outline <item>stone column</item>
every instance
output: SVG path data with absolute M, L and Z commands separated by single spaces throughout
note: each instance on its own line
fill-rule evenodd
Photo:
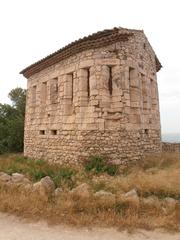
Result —
M 110 99 L 109 84 L 109 80 L 110 74 L 109 67 L 105 65 L 104 64 L 101 68 L 101 74 L 100 79 L 97 79 L 98 82 L 99 80 L 99 86 L 100 100 L 101 104 L 100 102 L 101 107 L 108 108 L 110 107 Z
M 73 98 L 73 74 L 67 74 L 65 75 L 64 88 L 64 96 L 63 101 L 64 109 L 64 113 L 65 115 L 69 115 L 72 114 Z
M 78 90 L 79 88 L 78 95 L 78 104 L 80 107 L 83 106 L 87 106 L 88 104 L 89 97 L 88 94 L 89 87 L 88 84 L 88 71 L 90 70 L 86 69 L 79 69 L 78 72 Z

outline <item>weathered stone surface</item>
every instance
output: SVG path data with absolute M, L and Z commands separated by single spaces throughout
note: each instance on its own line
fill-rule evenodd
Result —
M 90 186 L 86 183 L 84 183 L 80 185 L 73 189 L 72 189 L 70 193 L 81 198 L 89 198 L 91 195 L 91 191 Z
M 121 196 L 124 202 L 125 201 L 130 202 L 131 204 L 137 207 L 138 207 L 140 203 L 140 199 L 136 190 L 137 189 L 132 189 L 132 190 L 126 193 L 121 195 Z
M 56 188 L 55 191 L 55 197 L 57 197 L 61 196 L 61 195 L 63 192 L 62 188 Z
M 13 173 L 12 176 L 12 181 L 17 182 L 21 181 L 26 177 L 22 174 L 18 173 Z
M 176 199 L 170 197 L 166 197 L 164 200 L 166 205 L 170 208 L 175 208 L 175 207 L 178 202 Z
M 150 196 L 146 198 L 143 198 L 142 200 L 143 204 L 149 207 L 159 207 L 160 206 L 159 201 L 159 199 L 155 196 Z
M 11 180 L 11 176 L 5 173 L 1 172 L 0 175 L 0 182 L 7 183 L 5 182 L 10 182 Z
M 120 37 L 125 31 L 128 36 L 126 40 L 118 39 L 114 42 L 108 41 L 109 45 L 103 45 L 106 38 L 101 39 L 99 34 L 96 39 L 90 43 L 89 47 L 93 45 L 96 41 L 100 41 L 96 48 L 85 49 L 52 65 L 47 66 L 33 74 L 30 69 L 34 69 L 32 66 L 28 71 L 28 91 L 26 111 L 25 138 L 25 144 L 24 151 L 26 156 L 60 162 L 77 162 L 81 160 L 86 156 L 94 154 L 105 154 L 112 160 L 120 164 L 126 164 L 129 162 L 138 162 L 145 153 L 156 153 L 161 152 L 160 120 L 156 71 L 159 70 L 157 58 L 154 52 L 142 31 L 126 30 L 120 27 L 116 34 Z M 66 51 L 66 55 L 72 52 Z M 114 38 L 114 34 L 110 37 Z
M 97 192 L 94 194 L 94 196 L 95 198 L 103 203 L 107 203 L 111 205 L 115 204 L 116 200 L 115 194 L 110 193 L 112 192 L 103 191 L 105 190 L 101 190 Z
M 133 197 L 137 198 L 138 196 L 137 190 L 135 189 L 133 189 L 128 192 L 124 194 L 124 197 Z
M 33 185 L 33 191 L 39 193 L 41 196 L 46 198 L 47 197 L 52 196 L 50 195 L 54 194 L 55 187 L 54 183 L 50 177 L 48 176 L 47 176 L 43 178 L 38 182 L 34 184 Z

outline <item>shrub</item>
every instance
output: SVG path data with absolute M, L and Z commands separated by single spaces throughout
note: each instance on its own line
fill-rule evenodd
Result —
M 118 172 L 118 167 L 115 165 L 109 162 L 108 161 L 105 157 L 97 155 L 93 155 L 95 156 L 91 156 L 89 160 L 85 163 L 85 170 L 89 172 L 90 171 L 92 171 L 97 174 L 102 173 L 106 173 L 112 176 L 116 175 Z
M 68 167 L 61 167 L 57 172 L 55 176 L 52 177 L 55 184 L 57 186 L 64 184 L 64 183 L 68 185 L 69 188 L 73 188 L 75 184 L 72 177 L 75 175 L 75 171 L 72 169 Z

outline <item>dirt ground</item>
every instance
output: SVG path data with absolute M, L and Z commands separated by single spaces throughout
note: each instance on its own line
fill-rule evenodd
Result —
M 8 216 L 10 215 L 0 213 L 0 240 L 59 240 L 87 240 L 91 239 L 96 240 L 107 240 L 111 239 L 116 240 L 171 240 L 180 240 L 180 233 L 170 234 L 172 233 L 166 233 L 162 231 L 155 231 L 151 232 L 145 231 L 140 230 L 133 234 L 130 234 L 126 232 L 119 232 L 114 229 L 89 229 L 85 228 L 81 229 L 70 228 L 62 225 L 60 226 L 49 226 L 44 222 L 33 223 L 26 220 L 20 219 L 14 216 Z

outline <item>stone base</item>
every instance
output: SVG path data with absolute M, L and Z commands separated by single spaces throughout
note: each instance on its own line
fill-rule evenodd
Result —
M 86 159 L 91 155 L 104 155 L 110 160 L 118 164 L 122 164 L 133 163 L 139 161 L 144 154 L 151 153 L 157 153 L 161 152 L 161 145 L 160 132 L 157 130 L 149 130 L 148 134 L 143 130 L 129 131 L 125 130 L 113 131 L 109 130 L 105 131 L 90 131 L 62 131 L 59 135 L 53 136 L 37 136 L 36 131 L 26 132 L 25 141 L 25 147 L 24 152 L 25 156 L 32 158 L 49 160 L 50 162 L 67 163 L 71 163 L 76 164 Z

